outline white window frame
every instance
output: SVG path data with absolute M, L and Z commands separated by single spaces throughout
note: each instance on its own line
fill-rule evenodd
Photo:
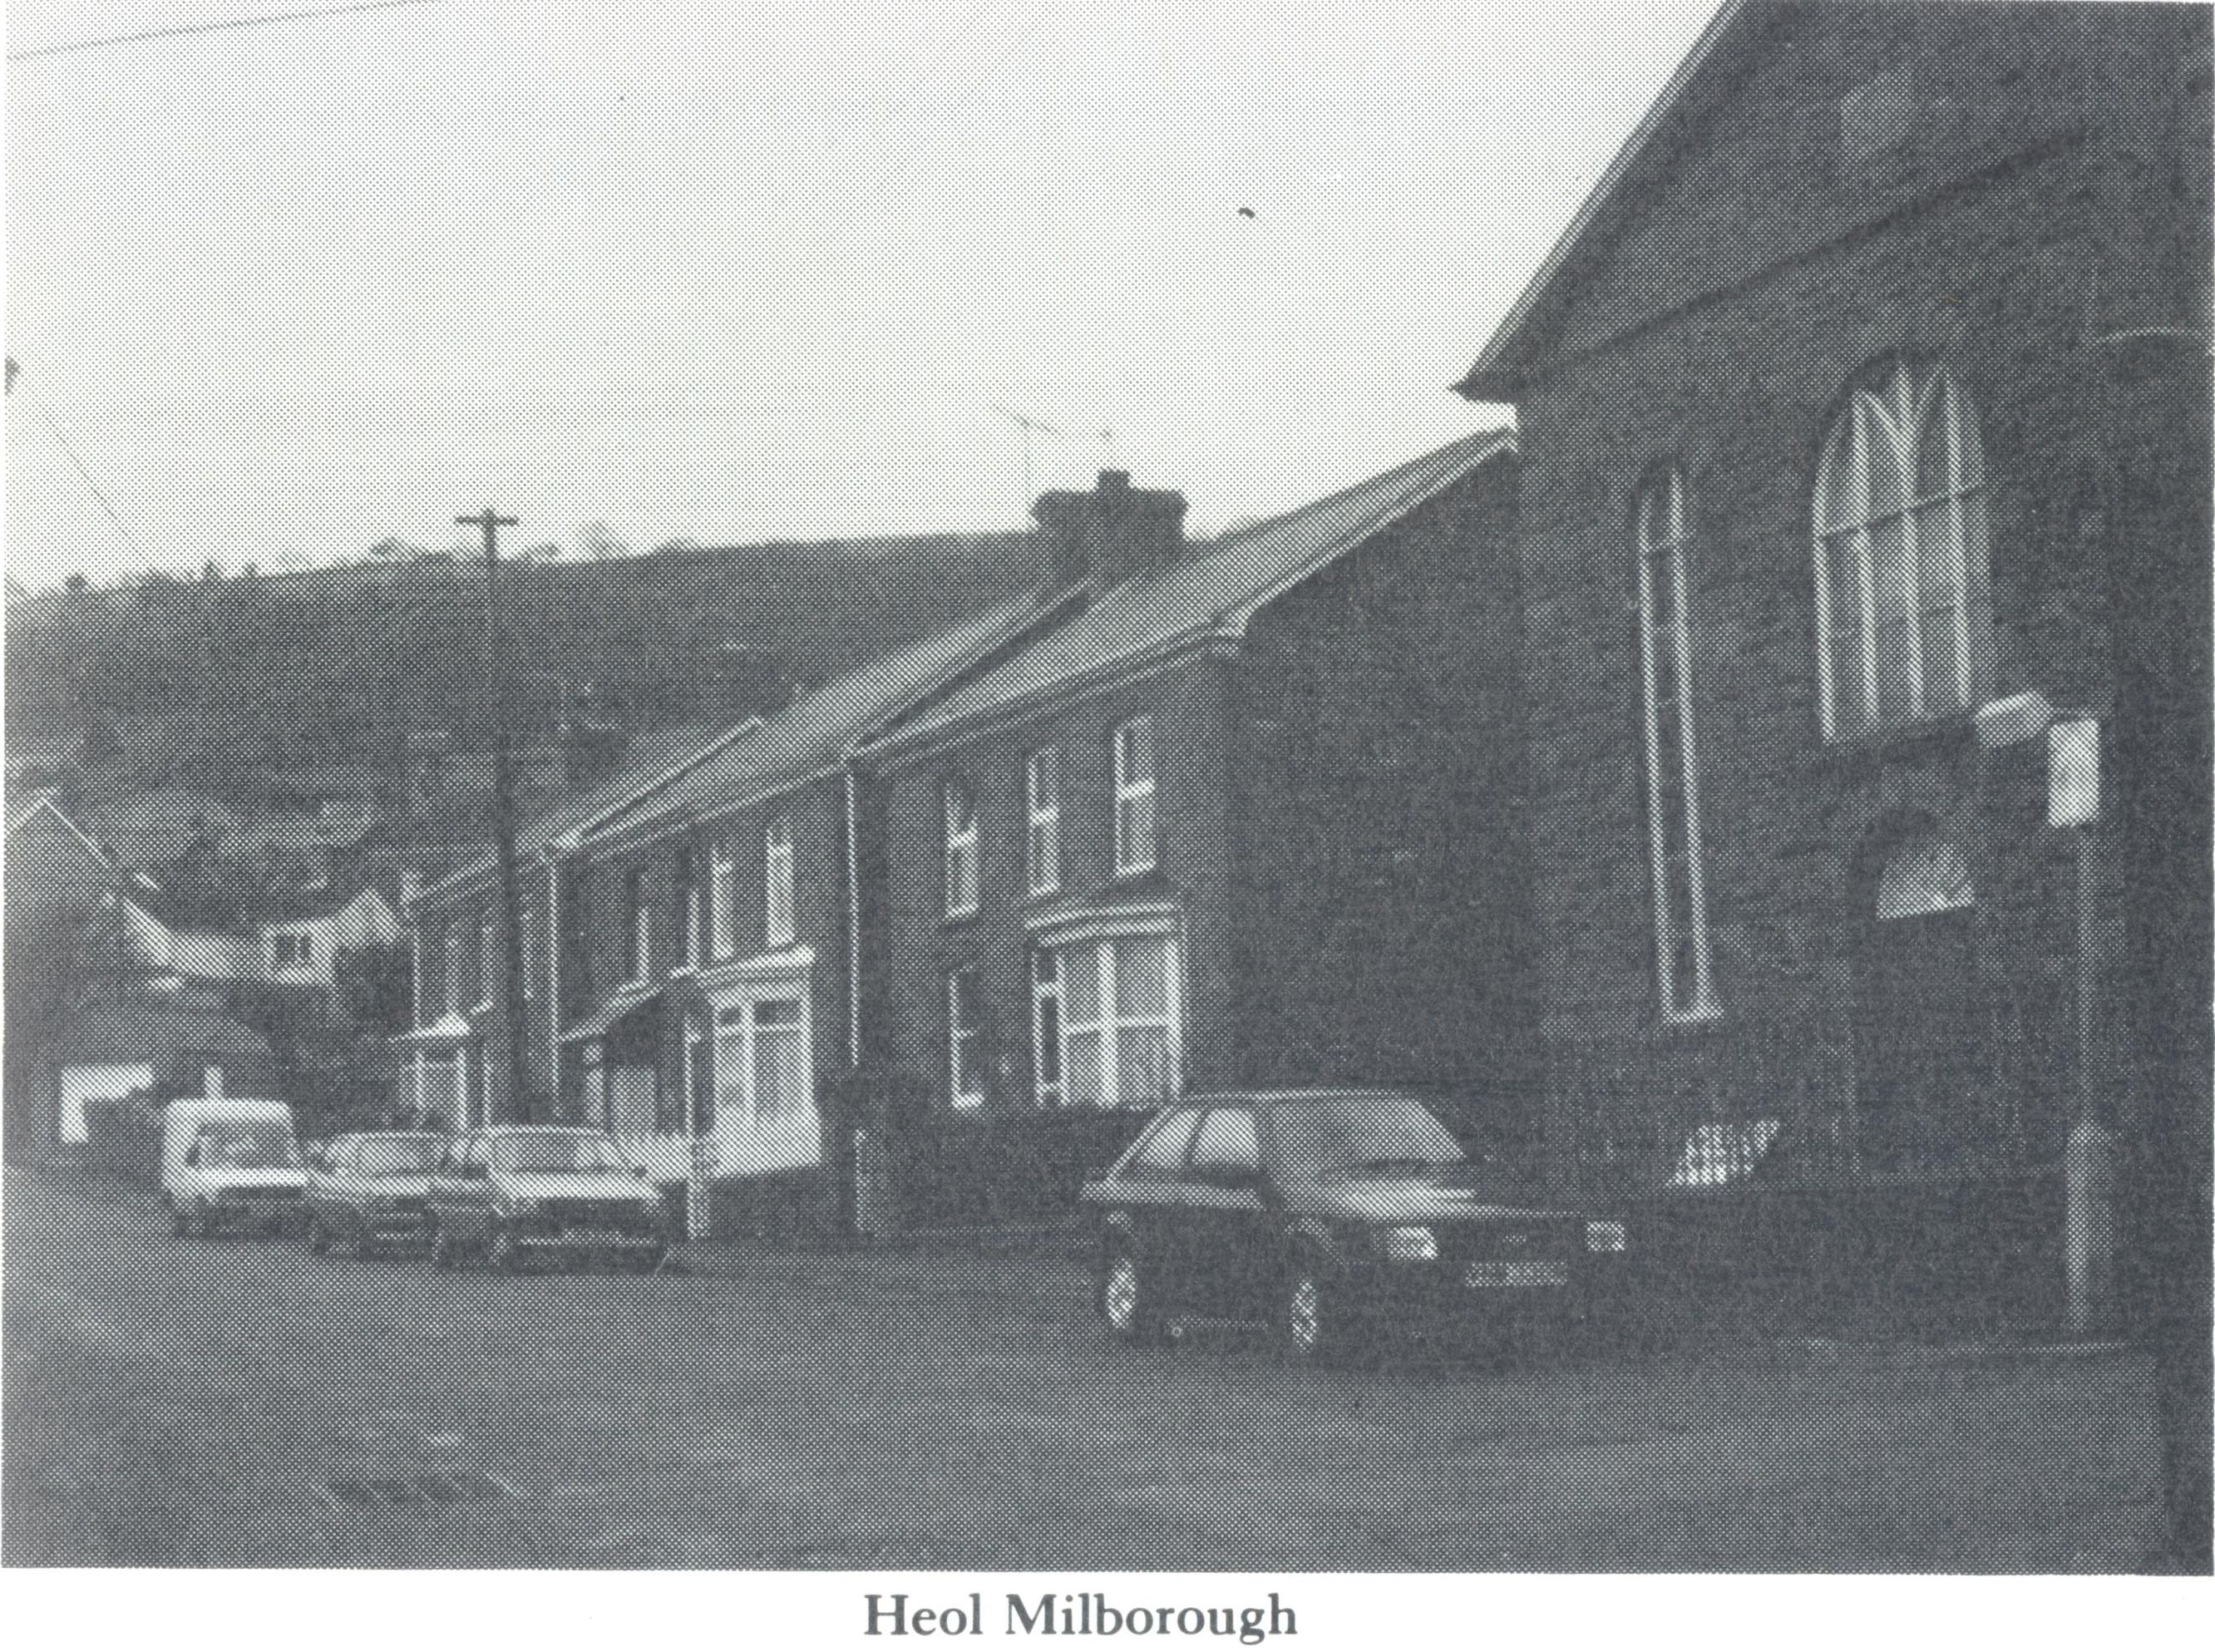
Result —
M 1034 897 L 1054 894 L 1062 885 L 1059 826 L 1061 812 L 1060 747 L 1049 745 L 1029 752 L 1026 758 L 1024 787 L 1027 818 L 1026 857 L 1027 892 Z
M 458 1014 L 469 1009 L 463 998 L 463 941 L 461 919 L 457 915 L 444 929 L 439 939 L 439 948 L 445 990 L 443 1010 Z
M 736 956 L 737 863 L 735 855 L 728 842 L 719 842 L 713 851 L 709 884 L 709 944 L 713 958 L 719 962 Z
M 793 822 L 789 815 L 780 815 L 764 829 L 764 946 L 770 949 L 786 949 L 795 943 L 796 927 Z
M 1114 789 L 1114 848 L 1118 876 L 1150 871 L 1158 865 L 1161 827 L 1157 796 L 1157 751 L 1153 737 L 1153 718 L 1148 714 L 1132 718 L 1117 727 L 1111 740 Z M 1132 826 L 1142 801 L 1149 825 L 1141 856 Z M 1138 765 L 1131 760 L 1135 753 L 1144 753 L 1144 777 L 1134 775 Z
M 1990 482 L 1975 408 L 1947 371 L 1897 358 L 1856 388 L 1825 439 L 1817 470 L 1811 519 L 1820 718 L 1825 740 L 1854 739 L 1973 709 L 1988 674 L 1991 620 L 1989 588 Z M 1943 475 L 1937 486 L 1925 491 L 1920 459 L 1932 440 L 1942 444 Z M 1880 458 L 1900 479 L 1897 502 L 1873 498 L 1873 479 Z M 1935 629 L 1942 638 L 1946 657 L 1933 668 L 1924 633 Z M 1881 562 L 1876 552 L 1878 535 L 1896 533 L 1897 554 Z
M 641 982 L 647 979 L 653 969 L 651 942 L 653 923 L 651 899 L 642 871 L 633 869 L 624 874 L 624 892 L 629 909 L 626 914 L 628 982 Z
M 709 1135 L 721 1135 L 727 1127 L 743 1134 L 760 1129 L 769 1122 L 763 1111 L 757 1078 L 757 1038 L 764 1005 L 789 1003 L 798 1007 L 794 1020 L 773 1024 L 795 1027 L 800 1043 L 801 1070 L 806 1088 L 802 1108 L 817 1105 L 813 1066 L 813 1031 L 810 996 L 804 981 L 778 979 L 764 981 L 743 996 L 717 1004 L 702 1034 L 710 1044 L 712 1066 L 707 1076 L 715 1113 Z M 725 1109 L 722 1084 L 726 1061 L 734 1062 L 739 1081 L 733 1092 L 743 1111 L 737 1116 Z M 696 1098 L 687 1103 L 696 1124 Z
M 976 789 L 964 780 L 947 780 L 942 789 L 945 829 L 944 881 L 945 912 L 948 918 L 972 915 L 979 909 L 981 881 L 979 862 L 979 812 Z
M 701 907 L 703 887 L 697 853 L 688 851 L 674 864 L 674 873 L 680 880 L 679 889 L 682 898 L 679 961 L 682 964 L 696 970 L 703 961 L 704 939 Z
M 1098 1110 L 1149 1108 L 1174 1103 L 1183 1093 L 1183 986 L 1181 933 L 1175 923 L 1157 918 L 1086 924 L 1039 937 L 1038 947 L 1054 955 L 1060 1007 L 1060 1107 L 1075 1105 L 1069 1096 L 1070 1041 L 1075 1035 L 1096 1035 L 1101 1053 L 1102 1092 Z M 1117 940 L 1160 941 L 1163 944 L 1163 1012 L 1156 1016 L 1118 1014 L 1114 946 Z M 1159 1093 L 1136 1091 L 1120 1059 L 1120 1034 L 1125 1029 L 1163 1031 L 1167 1068 Z M 1079 1023 L 1071 1017 L 1069 985 L 1072 970 L 1089 964 L 1095 971 L 1100 1019 Z
M 950 1104 L 957 1110 L 973 1111 L 982 1108 L 985 1097 L 983 1068 L 982 983 L 980 972 L 973 966 L 962 966 L 949 971 L 947 976 L 948 1092 Z M 961 1023 L 962 981 L 970 981 L 972 1005 L 979 1016 L 976 1023 L 965 1029 Z M 977 1081 L 978 1087 L 971 1090 L 961 1088 L 965 1073 Z M 974 1052 L 965 1063 L 963 1054 L 965 1043 Z
M 1041 1108 L 1058 1108 L 1065 1104 L 1066 1054 L 1064 1024 L 1067 1010 L 1061 983 L 1062 955 L 1056 949 L 1041 946 L 1032 949 L 1031 960 L 1034 1092 L 1035 1104 Z M 1046 1028 L 1046 1006 L 1054 1006 L 1053 1026 L 1050 1035 Z M 1049 1051 L 1052 1056 L 1053 1076 L 1046 1072 Z
M 1645 764 L 1657 987 L 1662 1020 L 1679 1023 L 1712 1019 L 1721 1013 L 1715 995 L 1702 840 L 1688 603 L 1686 482 L 1682 467 L 1671 466 L 1639 489 L 1634 511 Z M 1681 880 L 1689 936 L 1680 936 L 1677 895 Z M 1660 693 L 1665 662 L 1676 691 L 1666 705 Z M 1679 957 L 1688 940 L 1691 980 L 1683 980 Z M 1672 735 L 1676 747 L 1673 763 L 1667 753 Z

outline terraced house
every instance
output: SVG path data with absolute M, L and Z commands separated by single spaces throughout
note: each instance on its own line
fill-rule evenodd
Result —
M 857 739 L 877 722 L 930 701 L 1062 611 L 1069 593 L 1045 586 L 831 679 L 678 778 L 596 819 L 577 840 L 561 911 L 560 1084 L 566 1113 L 608 1125 L 661 1180 L 715 1187 L 716 1208 L 697 1213 L 696 1231 L 802 1233 L 886 1224 L 881 1155 L 874 1151 L 863 1102 L 857 1073 L 868 1011 L 865 946 L 872 929 L 877 801 L 851 760 Z
M 2205 679 L 2125 692 L 2165 618 L 2137 593 L 2163 543 L 2196 548 L 2197 583 L 2168 586 L 2174 604 L 2206 605 L 2209 15 L 2202 7 L 1755 3 L 1725 6 L 1465 380 L 1467 395 L 1519 408 L 1537 955 L 1550 1134 L 1564 1166 L 1601 1196 L 1650 1196 L 1659 1222 L 1776 1317 L 1911 1318 L 1963 1311 L 2046 1317 L 2070 1269 L 2098 1268 L 2099 1209 L 2064 1210 L 2071 1152 L 2094 1166 L 2135 1126 L 2113 1092 L 2132 1041 L 2116 1023 L 2123 910 L 2114 798 L 2176 722 L 2204 715 Z
M 1520 612 L 1513 550 L 1514 442 L 1487 432 L 1281 518 L 1198 544 L 1182 537 L 1183 499 L 1105 472 L 1092 492 L 1046 494 L 1036 514 L 1078 606 L 1003 662 L 879 731 L 859 754 L 882 793 L 884 871 L 875 942 L 882 992 L 864 1053 L 883 1106 L 893 1186 L 906 1220 L 945 1224 L 1048 1218 L 1066 1213 L 1086 1165 L 1103 1164 L 1152 1110 L 1189 1089 L 1338 1079 L 1420 1084 L 1476 1130 L 1519 1131 L 1531 1085 L 1522 955 L 1521 755 L 1513 706 Z

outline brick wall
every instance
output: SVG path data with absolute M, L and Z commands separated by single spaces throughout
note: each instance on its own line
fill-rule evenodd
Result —
M 1194 1090 L 1235 1083 L 1237 1059 L 1229 1014 L 1232 980 L 1226 914 L 1225 771 L 1221 666 L 1195 659 L 1102 691 L 1071 707 L 968 735 L 949 750 L 899 765 L 882 780 L 883 880 L 874 937 L 881 942 L 882 993 L 872 1012 L 874 1060 L 929 1098 L 940 1186 L 909 1186 L 910 1217 L 954 1220 L 1061 1212 L 1087 1164 L 1097 1165 L 1135 1130 L 1137 1121 L 1040 1114 L 1034 1098 L 1028 917 L 1035 909 L 1026 884 L 1025 757 L 1046 745 L 1060 747 L 1062 896 L 1151 893 L 1177 901 L 1183 913 L 1184 1081 Z M 1118 887 L 1113 863 L 1113 730 L 1140 714 L 1154 718 L 1160 857 L 1157 874 Z M 979 972 L 987 1090 L 982 1109 L 956 1116 L 949 1105 L 948 974 L 965 965 Z M 980 900 L 974 917 L 948 918 L 944 889 L 944 787 L 957 779 L 974 789 L 979 809 Z
M 1234 967 L 1242 991 L 1234 1030 L 1242 1081 L 1255 1084 L 1352 1081 L 1414 1084 L 1433 1091 L 1470 1127 L 1519 1137 L 1535 1121 L 1522 748 L 1515 711 L 1520 612 L 1513 536 L 1516 467 L 1498 461 L 1269 606 L 1252 623 L 1234 676 L 1238 736 L 1231 741 Z

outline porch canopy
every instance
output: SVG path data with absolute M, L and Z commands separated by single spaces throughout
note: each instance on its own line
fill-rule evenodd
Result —
M 433 1023 L 396 1035 L 390 1042 L 400 1049 L 430 1053 L 450 1052 L 476 1041 L 480 1035 L 480 1028 L 471 1018 L 451 1010 Z
M 635 1016 L 641 1021 L 660 1007 L 663 990 L 658 983 L 632 983 L 618 989 L 602 1003 L 562 1031 L 561 1037 L 565 1045 L 612 1039 L 629 1030 Z

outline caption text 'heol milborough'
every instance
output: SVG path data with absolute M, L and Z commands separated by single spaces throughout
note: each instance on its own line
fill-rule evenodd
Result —
M 1028 1599 L 1015 1592 L 1006 1594 L 999 1633 L 1004 1637 L 1054 1636 L 1114 1637 L 1235 1637 L 1249 1646 L 1278 1636 L 1298 1636 L 1297 1613 L 1272 1590 L 1266 1606 L 1115 1605 L 1103 1593 L 1044 1594 Z M 871 1637 L 981 1637 L 987 1632 L 982 1592 L 972 1592 L 961 1602 L 936 1606 L 916 1606 L 905 1594 L 867 1594 L 865 1634 Z

